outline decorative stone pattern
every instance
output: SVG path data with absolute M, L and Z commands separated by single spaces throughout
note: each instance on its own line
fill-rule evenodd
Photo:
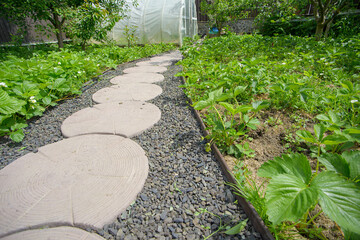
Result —
M 18 159 L 0 171 L 0 236 L 35 226 L 57 226 L 61 224 L 89 226 L 100 228 L 114 219 L 133 201 L 142 188 L 148 175 L 148 160 L 142 148 L 136 143 L 129 139 L 113 135 L 86 135 L 68 139 L 39 148 L 38 154 L 30 153 Z
M 110 80 L 111 83 L 115 84 L 119 84 L 138 83 L 150 83 L 160 82 L 164 80 L 164 76 L 160 74 L 154 73 L 133 73 L 129 74 L 124 74 L 116 77 Z
M 62 132 L 65 137 L 70 137 L 87 134 L 112 134 L 119 135 L 130 138 L 139 134 L 153 126 L 157 122 L 160 120 L 161 114 L 159 108 L 152 104 L 138 101 L 128 101 L 121 103 L 116 103 L 98 104 L 91 108 L 86 108 L 79 111 L 72 115 L 64 121 L 61 127 Z
M 138 66 L 136 67 L 128 68 L 123 71 L 125 73 L 161 73 L 166 71 L 167 69 L 166 67 L 158 66 Z
M 115 85 L 111 87 L 107 88 L 103 88 L 95 93 L 92 98 L 95 103 L 108 103 L 112 102 L 135 101 L 145 101 L 150 100 L 154 98 L 162 93 L 162 89 L 158 86 L 153 84 L 137 83 L 132 84 L 123 84 Z
M 2 240 L 50 240 L 48 239 L 55 240 L 105 240 L 105 239 L 95 234 L 84 231 L 84 230 L 72 227 L 58 227 L 54 228 L 40 229 L 33 230 L 29 230 L 18 233 L 2 238 Z

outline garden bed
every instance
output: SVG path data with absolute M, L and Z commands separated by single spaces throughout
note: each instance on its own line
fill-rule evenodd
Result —
M 358 181 L 360 173 L 356 170 L 360 160 L 359 145 L 360 140 L 359 115 L 360 98 L 359 71 L 360 41 L 356 38 L 318 42 L 311 39 L 288 36 L 283 37 L 237 36 L 231 34 L 228 36 L 191 42 L 182 49 L 185 58 L 181 62 L 184 71 L 179 75 L 185 78 L 183 87 L 187 95 L 194 102 L 193 107 L 198 110 L 207 132 L 207 151 L 215 143 L 226 160 L 225 169 L 234 175 L 236 182 L 234 186 L 238 193 L 251 202 L 273 234 L 278 238 L 301 236 L 309 238 L 327 239 L 338 239 L 346 236 L 354 238 L 359 230 L 352 227 L 358 224 L 360 210 L 358 196 L 360 192 Z
M 256 230 L 262 235 L 263 239 L 270 240 L 275 239 L 271 233 L 268 229 L 259 215 L 251 204 L 244 198 L 238 195 L 237 194 L 236 198 L 239 204 L 244 210 L 247 215 L 253 223 Z M 212 143 L 211 148 L 222 169 L 223 173 L 226 177 L 227 181 L 233 184 L 237 183 L 232 173 L 233 171 L 233 167 L 237 160 L 229 156 L 223 156 L 216 145 Z M 209 135 L 209 133 L 206 129 L 206 126 L 202 120 L 201 113 L 193 108 L 193 111 L 197 120 L 200 124 L 201 129 L 205 137 Z M 189 99 L 190 104 L 193 105 L 191 99 Z M 183 81 L 184 84 L 184 78 Z
M 176 47 L 170 44 L 160 44 L 158 45 L 146 45 L 141 47 L 137 46 L 129 48 L 112 45 L 94 45 L 88 48 L 87 52 L 81 51 L 75 46 L 70 45 L 61 51 L 54 50 L 51 46 L 44 46 L 34 50 L 24 47 L 5 49 L 0 49 L 5 54 L 1 56 L 0 68 L 0 136 L 6 135 L 16 142 L 20 142 L 24 137 L 24 133 L 23 129 L 27 126 L 27 120 L 37 116 L 41 116 L 46 109 L 55 105 L 60 101 L 81 94 L 81 89 L 86 83 L 90 79 L 95 77 L 106 69 L 112 69 L 121 63 L 149 56 L 173 49 Z

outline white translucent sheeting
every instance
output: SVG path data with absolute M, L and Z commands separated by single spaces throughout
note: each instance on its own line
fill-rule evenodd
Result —
M 161 43 L 176 43 L 181 45 L 183 37 L 192 37 L 196 35 L 198 30 L 197 23 L 195 0 L 138 0 L 138 6 L 130 6 L 128 17 L 118 22 L 113 29 L 109 36 L 118 43 L 124 45 L 128 44 L 127 36 L 125 32 L 126 26 L 131 34 L 134 30 L 134 35 L 137 40 L 136 43 L 140 44 Z

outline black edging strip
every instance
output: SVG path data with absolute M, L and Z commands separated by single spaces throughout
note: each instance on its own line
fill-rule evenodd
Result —
M 261 235 L 265 240 L 275 240 L 275 239 L 256 211 L 252 204 L 242 197 L 238 195 L 235 195 L 236 199 L 237 199 L 238 203 L 243 209 L 252 222 L 254 227 Z M 215 143 L 211 144 L 211 148 L 217 160 L 220 164 L 222 170 L 229 182 L 233 184 L 237 183 L 234 177 L 231 173 L 230 169 L 226 163 L 226 162 Z M 205 137 L 210 134 L 206 129 L 205 125 L 200 116 L 199 111 L 195 109 L 191 106 L 191 108 L 194 113 L 196 118 L 200 125 L 202 131 Z M 189 104 L 193 105 L 192 101 L 188 96 Z M 185 84 L 185 80 L 184 77 L 181 77 L 183 84 Z

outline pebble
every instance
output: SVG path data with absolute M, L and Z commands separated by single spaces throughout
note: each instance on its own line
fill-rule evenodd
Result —
M 168 210 L 167 212 L 166 210 L 162 212 L 160 216 L 161 220 L 165 220 L 167 216 Z
M 148 198 L 145 194 L 141 193 L 143 194 L 140 194 L 140 196 L 143 201 L 147 201 L 148 199 Z
M 180 217 L 179 218 L 175 218 L 173 221 L 176 223 L 183 223 L 184 221 L 184 219 Z

